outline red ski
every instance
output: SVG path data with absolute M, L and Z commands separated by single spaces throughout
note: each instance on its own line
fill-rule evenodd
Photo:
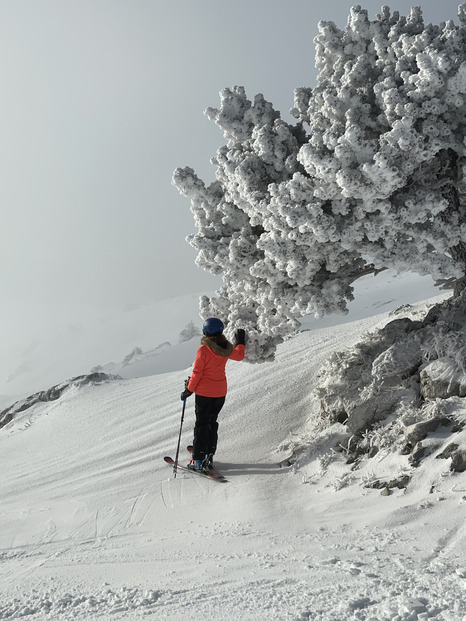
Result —
M 220 477 L 225 478 L 222 474 L 215 469 L 215 468 L 212 467 L 208 470 L 211 472 L 215 473 Z M 191 445 L 188 445 L 187 447 L 187 451 L 191 454 L 193 453 L 193 448 L 195 448 Z
M 199 471 L 191 469 L 178 463 L 177 466 L 174 461 L 171 457 L 167 456 L 163 458 L 165 462 L 173 467 L 176 465 L 176 468 L 186 471 L 190 473 L 208 478 L 214 480 L 218 482 L 227 482 L 227 479 L 217 471 L 214 469 L 203 471 Z

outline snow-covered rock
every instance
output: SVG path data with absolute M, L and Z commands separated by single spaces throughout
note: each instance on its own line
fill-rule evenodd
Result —
M 444 357 L 433 361 L 426 365 L 420 372 L 420 390 L 424 399 L 434 399 L 438 398 L 443 399 L 453 396 L 466 397 L 466 374 L 462 369 L 458 369 L 455 359 Z
M 465 423 L 462 409 L 455 406 L 462 403 L 466 393 L 466 376 L 464 370 L 466 315 L 466 294 L 433 305 L 422 317 L 411 308 L 405 308 L 406 315 L 388 323 L 381 329 L 368 335 L 353 347 L 333 354 L 321 371 L 320 382 L 314 393 L 319 403 L 321 425 L 330 426 L 343 423 L 349 435 L 345 449 L 349 464 L 355 464 L 362 459 L 376 456 L 383 445 L 408 456 L 411 465 L 417 466 L 431 454 L 451 459 L 451 468 L 455 471 L 462 468 L 462 451 L 466 450 Z M 448 451 L 447 446 L 456 448 Z
M 73 387 L 78 388 L 91 384 L 96 385 L 116 379 L 118 377 L 99 372 L 95 372 L 89 374 L 78 376 L 65 381 L 46 390 L 35 393 L 24 399 L 19 400 L 7 408 L 0 412 L 0 428 L 4 427 L 13 420 L 16 415 L 27 410 L 38 403 L 45 403 L 58 400 L 67 390 Z
M 407 426 L 404 430 L 406 442 L 413 447 L 425 438 L 428 434 L 437 430 L 442 425 L 447 426 L 452 425 L 452 421 L 447 418 L 434 417 L 427 420 L 423 421 Z
M 374 422 L 384 419 L 402 402 L 414 403 L 417 398 L 416 390 L 411 386 L 400 385 L 408 370 L 420 365 L 420 350 L 413 337 L 408 335 L 419 327 L 419 323 L 407 317 L 392 320 L 377 333 L 369 335 L 350 350 L 335 353 L 329 360 L 322 373 L 323 379 L 321 384 L 317 389 L 317 393 L 321 399 L 322 415 L 330 421 L 346 422 L 349 432 L 358 434 L 362 432 Z
M 466 450 L 464 449 L 462 450 L 458 450 L 452 453 L 451 458 L 452 461 L 451 465 L 451 469 L 456 472 L 466 472 Z
M 394 387 L 384 390 L 367 398 L 348 406 L 349 413 L 346 423 L 349 432 L 353 434 L 361 434 L 375 423 L 382 421 L 386 418 L 399 407 L 407 407 L 415 403 L 417 396 L 416 392 L 412 388 Z

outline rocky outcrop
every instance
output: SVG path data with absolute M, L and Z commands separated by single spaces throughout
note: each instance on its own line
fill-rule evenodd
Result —
M 408 485 L 411 479 L 411 477 L 407 475 L 402 475 L 400 478 L 391 480 L 389 482 L 385 482 L 378 480 L 370 482 L 365 485 L 366 488 L 374 489 L 378 489 L 382 490 L 382 495 L 390 495 L 390 490 L 397 489 L 405 489 Z
M 336 353 L 330 358 L 321 375 L 322 381 L 316 393 L 320 400 L 321 419 L 328 424 L 344 423 L 351 439 L 346 450 L 348 463 L 354 468 L 361 459 L 377 454 L 379 443 L 383 441 L 384 427 L 397 430 L 399 451 L 407 455 L 411 466 L 418 467 L 429 455 L 451 460 L 451 471 L 466 472 L 466 437 L 461 432 L 466 424 L 466 400 L 463 406 L 460 400 L 466 399 L 466 291 L 462 295 L 433 306 L 424 319 L 398 318 L 348 351 Z M 445 415 L 448 409 L 445 404 L 454 403 L 449 409 L 461 415 Z M 451 435 L 460 438 L 452 442 Z M 392 489 L 383 483 L 386 490 Z
M 383 391 L 357 403 L 352 407 L 346 423 L 349 432 L 353 434 L 361 434 L 372 425 L 385 419 L 401 404 L 412 404 L 416 402 L 417 398 L 416 390 L 399 387 L 394 387 L 389 390 Z
M 37 392 L 23 400 L 18 401 L 11 406 L 0 412 L 0 428 L 4 427 L 10 423 L 16 415 L 30 408 L 40 402 L 50 402 L 59 399 L 63 394 L 67 390 L 72 386 L 84 386 L 88 384 L 98 384 L 119 378 L 115 376 L 108 375 L 104 373 L 92 373 L 90 374 L 78 376 L 62 383 L 54 386 L 44 391 Z
M 412 447 L 427 437 L 428 434 L 437 430 L 441 426 L 452 426 L 453 422 L 446 417 L 435 417 L 427 420 L 410 425 L 405 428 L 405 438 L 408 445 Z
M 466 472 L 466 450 L 458 450 L 453 452 L 451 456 L 451 464 L 450 469 L 455 472 Z
M 421 363 L 421 351 L 418 343 L 407 335 L 419 329 L 420 323 L 407 318 L 400 318 L 391 322 L 378 332 L 370 336 L 351 350 L 334 354 L 328 361 L 329 374 L 333 375 L 329 383 L 317 389 L 317 393 L 320 397 L 322 417 L 331 422 L 346 422 L 351 433 L 360 433 L 376 422 L 386 417 L 401 400 L 416 401 L 418 394 L 417 388 L 406 381 L 413 369 L 417 369 Z M 409 346 L 405 345 L 408 337 Z
M 426 365 L 420 372 L 420 390 L 421 394 L 424 399 L 445 399 L 453 396 L 466 397 L 466 375 L 454 359 L 446 357 L 442 357 Z

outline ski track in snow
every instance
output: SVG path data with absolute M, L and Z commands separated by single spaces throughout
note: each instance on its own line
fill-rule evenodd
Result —
M 160 619 L 165 621 L 200 618 L 212 621 L 312 620 L 317 621 L 410 621 L 418 619 L 466 620 L 465 476 L 445 476 L 442 488 L 426 500 L 421 492 L 400 490 L 387 498 L 354 484 L 337 492 L 330 486 L 331 472 L 319 482 L 310 482 L 296 469 L 280 469 L 276 464 L 287 456 L 276 449 L 289 435 L 298 435 L 311 410 L 310 394 L 320 367 L 331 352 L 357 342 L 363 333 L 388 320 L 381 316 L 354 323 L 302 334 L 282 345 L 273 365 L 228 364 L 230 391 L 221 419 L 218 466 L 230 481 L 223 485 L 179 471 L 176 480 L 162 457 L 167 454 L 174 456 L 181 414 L 179 397 L 187 371 L 92 386 L 68 392 L 57 402 L 37 405 L 21 414 L 0 432 L 0 447 L 4 469 L 0 487 L 0 620 Z M 184 447 L 192 441 L 193 400 L 186 411 L 181 454 L 188 460 Z

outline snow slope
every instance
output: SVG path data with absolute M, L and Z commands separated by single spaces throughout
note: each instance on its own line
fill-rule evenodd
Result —
M 386 314 L 330 328 L 304 332 L 280 346 L 275 363 L 254 366 L 229 362 L 230 392 L 222 415 L 217 463 L 230 482 L 222 484 L 179 472 L 176 480 L 162 457 L 175 452 L 181 413 L 180 393 L 188 370 L 71 389 L 57 401 L 32 406 L 0 431 L 3 472 L 0 482 L 0 619 L 59 620 L 103 619 L 110 620 L 149 618 L 172 621 L 191 619 L 253 621 L 285 620 L 344 621 L 352 619 L 371 621 L 429 619 L 456 621 L 466 620 L 466 557 L 465 553 L 466 475 L 450 473 L 444 460 L 437 460 L 435 474 L 440 483 L 431 495 L 428 486 L 432 472 L 419 468 L 416 484 L 383 498 L 378 490 L 366 490 L 357 482 L 341 487 L 343 461 L 325 466 L 325 437 L 319 455 L 302 469 L 276 466 L 288 453 L 276 448 L 303 437 L 312 411 L 311 394 L 318 371 L 331 352 L 356 343 L 364 333 L 388 321 Z M 407 469 L 407 456 L 383 453 L 375 457 L 377 467 L 391 473 Z M 188 404 L 181 447 L 192 441 L 193 400 Z

